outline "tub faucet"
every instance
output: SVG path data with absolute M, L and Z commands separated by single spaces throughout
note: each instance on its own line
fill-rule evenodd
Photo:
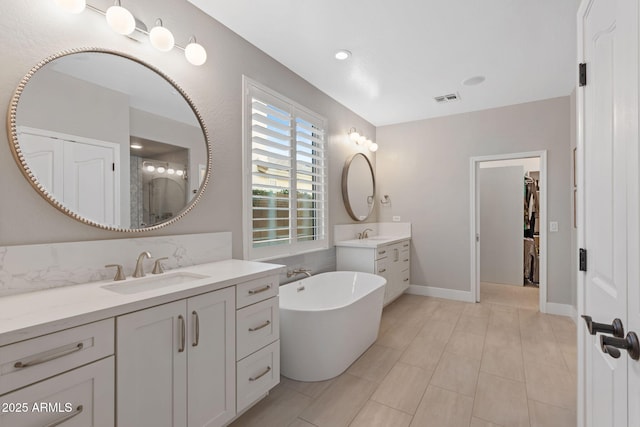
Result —
M 310 270 L 309 269 L 299 268 L 300 269 L 296 269 L 287 271 L 287 277 L 289 278 L 295 276 L 295 275 L 304 274 L 308 277 L 311 277 L 312 275 Z
M 143 267 L 143 262 L 144 258 L 151 258 L 151 254 L 147 251 L 144 251 L 138 256 L 134 273 L 133 272 L 133 277 L 135 278 L 144 277 L 145 275 Z

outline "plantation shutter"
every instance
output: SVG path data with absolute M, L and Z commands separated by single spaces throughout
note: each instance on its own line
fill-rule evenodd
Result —
M 246 232 L 249 258 L 255 259 L 286 255 L 327 247 L 326 237 L 327 217 L 327 169 L 324 120 L 284 99 L 253 85 L 249 85 L 245 102 L 245 153 L 250 150 L 250 172 L 249 183 L 251 204 L 248 223 L 250 230 Z

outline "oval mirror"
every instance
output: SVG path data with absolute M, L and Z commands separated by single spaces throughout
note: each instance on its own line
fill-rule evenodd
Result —
M 12 99 L 9 111 L 9 140 L 13 154 L 22 172 L 39 194 L 64 213 L 84 223 L 104 229 L 133 232 L 153 230 L 174 222 L 190 211 L 200 198 L 208 182 L 211 166 L 211 150 L 206 129 L 199 113 L 186 93 L 172 80 L 155 68 L 125 54 L 101 49 L 78 49 L 57 54 L 42 61 L 23 78 Z
M 367 219 L 373 210 L 375 197 L 375 178 L 373 169 L 371 164 L 367 157 L 361 153 L 357 153 L 347 160 L 344 167 L 342 177 L 342 192 L 344 204 L 347 211 L 352 218 L 357 221 L 363 221 Z

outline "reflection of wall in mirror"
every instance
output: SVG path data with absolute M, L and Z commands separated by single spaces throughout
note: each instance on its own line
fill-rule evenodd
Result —
M 17 112 L 17 117 L 19 125 L 120 144 L 119 168 L 120 172 L 120 226 L 128 229 L 130 216 L 129 207 L 129 127 L 128 98 L 125 94 L 111 90 L 53 71 L 44 73 L 39 72 L 34 75 L 22 95 Z
M 169 119 L 151 113 L 131 108 L 130 115 L 131 136 L 161 142 L 179 147 L 183 147 L 189 149 L 189 194 L 194 195 L 194 190 L 199 190 L 199 180 L 190 177 L 196 178 L 198 175 L 198 164 L 206 163 L 207 155 L 206 145 L 202 131 L 199 127 Z

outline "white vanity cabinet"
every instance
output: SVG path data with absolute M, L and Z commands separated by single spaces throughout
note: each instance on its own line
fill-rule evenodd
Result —
M 114 322 L 111 318 L 0 347 L 0 426 L 14 427 L 56 425 L 106 427 L 114 425 Z
M 278 292 L 279 286 L 278 275 L 246 282 L 237 286 L 237 301 L 238 309 L 236 313 L 237 319 L 237 412 L 240 413 L 264 395 L 279 383 L 280 377 L 279 305 Z
M 117 426 L 198 426 L 220 426 L 233 418 L 236 412 L 235 403 L 235 286 L 117 317 L 116 351 L 117 369 Z
M 337 245 L 337 269 L 345 271 L 359 271 L 377 274 L 384 277 L 387 281 L 385 288 L 384 305 L 388 304 L 399 296 L 409 287 L 410 281 L 410 238 L 390 243 L 367 246 L 354 244 L 346 246 Z

